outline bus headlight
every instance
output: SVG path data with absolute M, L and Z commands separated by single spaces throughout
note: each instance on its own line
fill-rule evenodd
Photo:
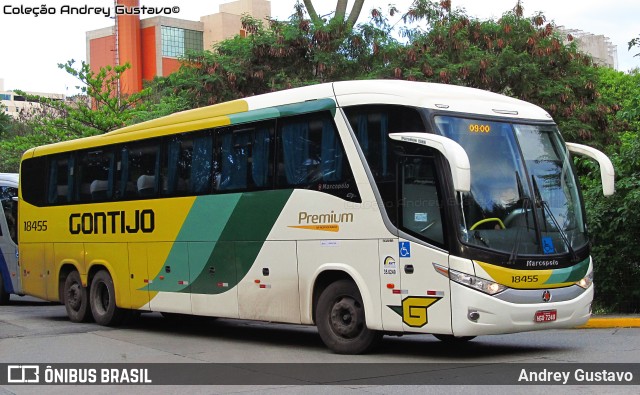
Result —
M 490 295 L 494 295 L 507 289 L 507 287 L 496 282 L 457 271 L 435 264 L 433 264 L 437 272 L 443 275 L 453 281 L 460 284 L 480 291 Z
M 583 278 L 575 284 L 585 289 L 589 288 L 593 282 L 593 271 L 591 271 Z

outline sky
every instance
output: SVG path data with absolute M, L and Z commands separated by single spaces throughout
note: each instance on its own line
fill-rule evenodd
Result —
M 4 90 L 18 89 L 35 92 L 73 94 L 78 91 L 74 88 L 79 83 L 56 66 L 73 58 L 78 62 L 86 59 L 86 32 L 113 25 L 113 19 L 94 13 L 90 15 L 62 15 L 63 5 L 74 6 L 110 7 L 113 15 L 113 0 L 0 0 L 0 79 L 4 79 Z M 636 47 L 630 53 L 627 49 L 629 40 L 640 35 L 640 25 L 637 19 L 640 15 L 640 0 L 589 0 L 573 1 L 551 0 L 522 0 L 525 16 L 531 16 L 540 11 L 551 21 L 563 26 L 609 37 L 612 43 L 617 46 L 618 60 L 618 70 L 627 71 L 640 66 L 640 57 L 633 57 L 640 49 Z M 141 5 L 159 7 L 179 7 L 179 12 L 170 16 L 178 18 L 198 21 L 201 16 L 218 12 L 218 5 L 230 0 L 140 0 Z M 464 8 L 469 16 L 480 19 L 497 18 L 515 6 L 517 0 L 452 0 L 452 8 Z M 372 8 L 379 7 L 386 11 L 388 4 L 395 4 L 401 13 L 408 10 L 411 0 L 366 0 L 359 22 L 366 22 Z M 283 20 L 288 18 L 294 11 L 295 0 L 271 0 L 272 17 Z M 27 7 L 40 8 L 43 4 L 56 11 L 55 15 L 20 15 L 18 9 Z M 336 0 L 314 0 L 319 15 L 330 14 L 335 8 Z M 349 0 L 349 11 L 353 0 Z

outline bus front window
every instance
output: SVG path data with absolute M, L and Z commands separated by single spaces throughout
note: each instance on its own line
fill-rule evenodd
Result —
M 556 126 L 527 125 L 444 116 L 438 116 L 435 121 L 441 133 L 459 143 L 467 152 L 471 166 L 471 192 L 460 194 L 459 201 L 462 212 L 462 241 L 478 247 L 515 255 L 529 255 L 566 253 L 583 246 L 586 242 L 580 202 L 574 177 Z

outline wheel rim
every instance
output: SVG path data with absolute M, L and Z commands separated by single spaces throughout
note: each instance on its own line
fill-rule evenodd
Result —
M 330 314 L 330 324 L 334 333 L 343 338 L 351 339 L 357 337 L 362 331 L 363 327 L 362 316 L 363 318 L 362 307 L 357 301 L 350 297 L 342 297 L 333 304 Z
M 67 291 L 67 302 L 70 308 L 75 311 L 79 311 L 81 307 L 82 303 L 82 299 L 81 286 L 78 282 L 74 282 Z
M 101 282 L 96 285 L 95 290 L 96 295 L 95 296 L 95 307 L 98 313 L 101 315 L 105 314 L 107 312 L 110 302 L 110 297 L 108 289 L 104 283 Z

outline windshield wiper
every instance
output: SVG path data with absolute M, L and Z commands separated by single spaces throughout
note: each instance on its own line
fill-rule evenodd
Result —
M 521 209 L 525 217 L 526 230 L 530 229 L 529 228 L 528 210 L 530 209 L 531 203 L 531 199 L 525 195 L 524 190 L 521 179 L 519 175 L 518 171 L 515 171 L 516 180 L 517 184 L 518 197 L 518 201 L 522 201 Z M 508 261 L 509 265 L 513 264 L 517 261 L 519 247 L 520 243 L 521 226 L 519 226 L 516 232 L 515 240 Z
M 532 184 L 534 189 L 534 193 L 536 201 L 536 206 L 542 208 L 543 220 L 545 223 L 545 230 L 547 222 L 545 216 L 545 212 L 549 218 L 558 231 L 562 240 L 565 244 L 574 262 L 578 259 L 577 255 L 570 242 L 565 232 L 560 226 L 554 215 L 551 210 L 547 202 L 542 199 L 536 180 L 534 175 L 532 175 Z

